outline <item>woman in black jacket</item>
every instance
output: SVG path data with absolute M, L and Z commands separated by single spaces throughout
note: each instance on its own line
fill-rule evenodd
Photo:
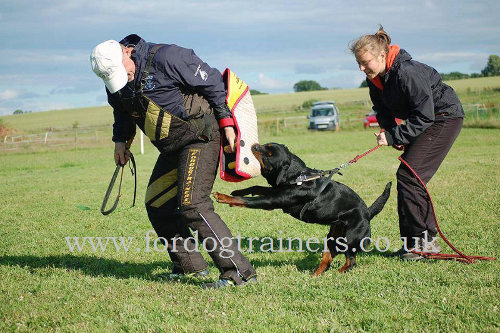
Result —
M 425 183 L 430 181 L 452 146 L 462 127 L 464 113 L 460 102 L 453 89 L 442 82 L 440 75 L 434 68 L 413 60 L 409 54 L 397 45 L 390 45 L 391 39 L 381 26 L 376 34 L 363 36 L 351 45 L 351 51 L 355 56 L 360 68 L 366 75 L 371 99 L 374 105 L 381 131 L 375 134 L 379 145 L 390 145 L 397 149 L 405 149 L 402 157 L 416 172 Z M 405 165 L 401 164 L 397 172 L 398 208 L 400 232 L 404 244 L 401 250 L 395 253 L 407 260 L 418 260 L 424 258 L 410 250 L 437 252 L 441 250 L 435 239 L 436 233 L 436 223 L 426 191 Z M 406 120 L 404 124 L 397 125 L 394 117 Z

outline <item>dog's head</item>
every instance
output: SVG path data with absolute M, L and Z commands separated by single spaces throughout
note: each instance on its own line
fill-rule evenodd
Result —
M 271 186 L 279 186 L 280 184 L 289 183 L 295 180 L 300 173 L 306 169 L 305 163 L 295 155 L 291 153 L 285 145 L 274 143 L 269 143 L 262 145 L 256 144 L 252 146 L 252 152 L 261 165 L 261 173 Z

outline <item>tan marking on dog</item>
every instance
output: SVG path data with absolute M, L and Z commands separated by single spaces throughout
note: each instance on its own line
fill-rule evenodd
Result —
M 314 276 L 318 276 L 328 269 L 333 259 L 331 253 L 328 251 L 324 251 L 323 254 L 322 260 L 318 268 L 314 274 L 312 275 Z
M 252 152 L 253 154 L 258 161 L 262 169 L 266 169 L 266 168 L 262 160 L 262 154 L 261 152 L 253 151 Z
M 345 273 L 348 269 L 350 265 L 350 259 L 346 258 L 346 262 L 345 262 L 344 266 L 343 266 L 338 270 L 340 274 L 341 273 Z

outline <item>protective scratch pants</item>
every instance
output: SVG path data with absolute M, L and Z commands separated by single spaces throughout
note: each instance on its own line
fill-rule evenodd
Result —
M 256 271 L 249 262 L 238 250 L 238 245 L 224 221 L 215 213 L 212 201 L 210 197 L 218 166 L 220 143 L 220 132 L 215 124 L 210 142 L 196 142 L 189 144 L 175 153 L 167 154 L 160 154 L 152 173 L 146 195 L 146 207 L 149 218 L 158 236 L 166 239 L 168 252 L 174 265 L 173 271 L 177 273 L 189 273 L 202 271 L 208 267 L 198 248 L 199 244 L 207 251 L 221 273 L 220 277 L 229 278 L 239 284 L 256 275 Z M 189 228 L 196 232 L 199 239 L 193 238 Z

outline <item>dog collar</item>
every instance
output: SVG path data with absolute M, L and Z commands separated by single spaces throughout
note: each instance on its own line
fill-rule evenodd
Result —
M 325 170 L 319 170 L 316 172 L 312 174 L 308 175 L 306 173 L 302 172 L 300 174 L 296 179 L 296 180 L 291 182 L 290 184 L 299 186 L 303 184 L 305 182 L 317 179 L 324 177 L 328 175 L 328 178 L 332 179 L 330 178 L 335 174 L 339 173 L 338 174 L 342 175 L 342 173 L 340 173 L 340 168 L 334 168 L 336 169 L 329 170 L 323 171 Z

